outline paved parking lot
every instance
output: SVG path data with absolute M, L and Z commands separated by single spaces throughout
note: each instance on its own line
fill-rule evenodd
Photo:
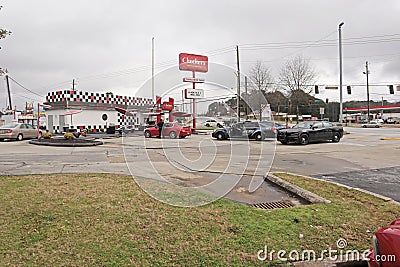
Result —
M 388 128 L 374 129 L 346 128 L 349 133 L 338 143 L 321 143 L 304 146 L 292 145 L 282 145 L 274 140 L 268 140 L 261 143 L 256 141 L 217 141 L 212 139 L 210 135 L 194 135 L 185 139 L 146 139 L 139 135 L 121 138 L 103 139 L 105 145 L 94 147 L 48 147 L 31 145 L 26 141 L 18 142 L 12 141 L 0 143 L 0 175 L 52 173 L 80 173 L 84 172 L 130 174 L 140 177 L 164 181 L 175 184 L 200 188 L 239 202 L 244 199 L 249 203 L 254 202 L 277 200 L 290 197 L 276 188 L 270 187 L 263 182 L 262 178 L 269 170 L 288 172 L 317 177 L 373 191 L 400 200 L 396 193 L 400 191 L 399 183 L 400 129 Z

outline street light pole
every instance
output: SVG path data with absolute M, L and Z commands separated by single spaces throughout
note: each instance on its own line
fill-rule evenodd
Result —
M 338 30 L 339 34 L 339 73 L 340 79 L 339 83 L 340 101 L 340 109 L 339 120 L 341 124 L 343 120 L 343 95 L 342 88 L 343 84 L 342 62 L 342 39 L 341 28 L 344 24 L 344 22 L 340 22 Z
M 370 121 L 370 104 L 369 87 L 369 76 L 368 61 L 366 61 L 366 71 L 362 73 L 366 74 L 367 86 L 367 120 L 369 124 Z

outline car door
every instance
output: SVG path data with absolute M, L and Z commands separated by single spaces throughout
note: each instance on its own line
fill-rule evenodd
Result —
M 37 135 L 37 131 L 33 126 L 29 124 L 25 124 L 26 128 L 25 131 L 26 129 L 26 134 L 24 136 L 27 138 L 35 138 Z
M 323 140 L 332 140 L 334 132 L 333 129 L 334 125 L 332 123 L 328 122 L 323 122 L 323 127 L 324 131 L 323 132 L 323 136 L 321 136 L 325 139 Z
M 244 127 L 243 123 L 239 123 L 232 125 L 232 126 L 230 130 L 230 133 L 229 133 L 231 137 L 242 137 L 243 135 Z
M 313 124 L 311 129 L 309 132 L 309 137 L 310 141 L 319 141 L 324 140 L 324 134 L 323 123 L 321 122 L 317 122 Z

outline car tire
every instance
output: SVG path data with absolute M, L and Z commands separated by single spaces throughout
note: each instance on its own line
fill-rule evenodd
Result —
M 287 141 L 281 141 L 280 140 L 281 144 L 286 145 L 288 144 Z
M 144 135 L 146 138 L 150 138 L 151 136 L 151 135 L 150 131 L 145 131 Z
M 257 133 L 255 136 L 255 140 L 260 141 L 262 141 L 264 139 L 262 133 Z
M 206 123 L 208 124 L 205 124 L 206 127 L 210 127 L 210 124 Z
M 338 133 L 336 133 L 333 135 L 332 142 L 337 143 L 340 141 L 340 134 Z
M 169 133 L 169 137 L 172 139 L 178 138 L 177 137 L 177 136 L 176 132 L 172 131 Z
M 23 139 L 23 135 L 22 134 L 18 134 L 17 138 L 15 139 L 18 141 L 22 141 Z
M 218 123 L 217 126 L 219 128 L 223 128 L 223 126 L 222 125 Z
M 366 128 L 366 125 L 361 126 L 364 128 Z
M 309 136 L 306 134 L 302 134 L 300 137 L 300 144 L 303 145 L 307 145 L 309 142 Z
M 377 125 L 376 124 L 375 128 L 379 128 L 381 126 Z
M 217 140 L 224 140 L 225 139 L 225 135 L 221 132 L 219 133 L 217 133 L 216 138 L 217 136 Z
M 4 141 L 3 137 L 2 139 L 1 137 L 0 142 Z

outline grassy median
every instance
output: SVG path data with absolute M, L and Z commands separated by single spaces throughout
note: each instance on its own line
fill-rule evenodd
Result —
M 336 248 L 336 241 L 340 238 L 346 238 L 349 248 L 363 250 L 370 247 L 370 241 L 373 233 L 377 228 L 386 225 L 400 215 L 400 207 L 366 194 L 327 183 L 289 175 L 280 175 L 280 177 L 331 200 L 331 204 L 312 205 L 279 210 L 265 211 L 221 200 L 202 207 L 192 208 L 179 208 L 160 203 L 143 192 L 129 176 L 89 174 L 0 176 L 0 265 L 62 266 L 103 266 L 186 265 L 222 266 L 266 264 L 257 260 L 257 252 L 267 245 L 270 250 L 293 250 L 312 249 L 320 251 L 329 247 Z

